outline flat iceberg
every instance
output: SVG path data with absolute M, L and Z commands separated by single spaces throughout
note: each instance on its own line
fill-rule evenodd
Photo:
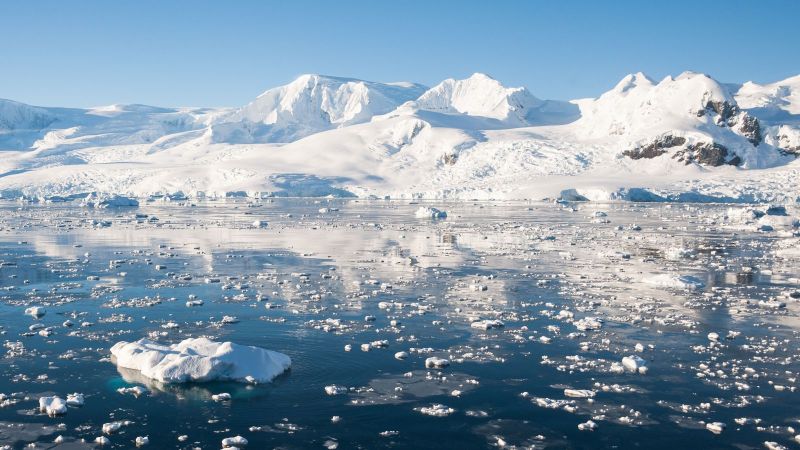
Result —
M 693 290 L 702 289 L 705 285 L 702 280 L 692 276 L 684 275 L 660 274 L 643 278 L 643 282 L 657 287 L 678 289 Z
M 242 382 L 269 382 L 287 370 L 291 365 L 291 359 L 285 354 L 256 347 L 239 345 L 231 342 L 215 342 L 205 338 L 190 338 L 174 345 L 162 345 L 143 338 L 134 342 L 119 342 L 111 348 L 114 363 L 119 367 L 138 371 L 145 377 L 164 383 L 203 382 L 217 380 L 230 380 Z
M 420 206 L 415 213 L 415 218 L 426 219 L 443 219 L 447 217 L 447 213 L 445 211 L 437 209 L 438 208 Z
M 85 207 L 105 209 L 106 208 L 131 207 L 138 207 L 140 203 L 136 199 L 120 195 L 103 195 L 89 194 L 86 198 L 82 200 L 81 205 Z

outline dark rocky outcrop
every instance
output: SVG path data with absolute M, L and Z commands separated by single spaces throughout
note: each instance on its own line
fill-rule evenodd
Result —
M 649 144 L 632 149 L 624 151 L 623 155 L 635 160 L 642 159 L 651 159 L 667 153 L 667 149 L 686 144 L 686 139 L 682 137 L 669 135 L 665 135 L 658 138 Z
M 726 101 L 715 101 L 709 100 L 705 105 L 703 110 L 697 112 L 698 117 L 702 117 L 708 112 L 712 111 L 718 114 L 722 121 L 727 121 L 739 112 L 739 108 L 736 104 L 732 104 Z
M 676 152 L 672 157 L 687 164 L 695 163 L 708 166 L 716 167 L 728 164 L 737 166 L 741 163 L 741 159 L 735 154 L 731 157 L 732 153 L 724 146 L 720 144 L 712 142 L 713 143 L 697 143 L 688 145 L 686 148 Z
M 447 153 L 442 156 L 441 160 L 442 160 L 443 164 L 448 165 L 454 165 L 457 161 L 459 156 L 455 153 Z
M 743 114 L 738 130 L 745 138 L 755 146 L 758 146 L 762 141 L 762 136 L 760 124 L 757 118 L 754 117 L 747 114 Z

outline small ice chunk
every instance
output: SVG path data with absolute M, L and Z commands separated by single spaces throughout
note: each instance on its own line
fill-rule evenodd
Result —
M 104 434 L 111 434 L 116 432 L 120 430 L 123 426 L 127 426 L 131 424 L 131 422 L 126 420 L 124 421 L 116 421 L 102 424 L 102 430 Z
M 213 394 L 212 396 L 212 400 L 216 402 L 228 401 L 232 399 L 231 394 L 227 393 L 220 393 L 218 394 Z
M 432 404 L 431 406 L 423 407 L 418 408 L 418 411 L 423 414 L 436 417 L 445 417 L 451 414 L 456 411 L 454 409 L 442 404 Z
M 33 317 L 38 319 L 46 314 L 46 309 L 42 307 L 36 306 L 32 306 L 34 307 L 29 307 L 25 309 L 25 314 Z
M 117 389 L 117 392 L 124 395 L 127 394 L 131 394 L 137 397 L 142 395 L 147 392 L 147 389 L 141 386 L 135 386 L 131 387 L 121 387 Z
M 590 330 L 596 330 L 601 328 L 602 324 L 602 320 L 598 318 L 594 317 L 587 317 L 574 322 L 574 326 L 579 330 L 583 331 Z
M 596 393 L 592 390 L 582 389 L 572 389 L 568 388 L 563 390 L 566 397 L 581 398 L 589 398 L 594 397 Z
M 135 439 L 135 444 L 138 448 L 139 447 L 149 444 L 149 437 L 147 436 L 137 436 Z
M 594 431 L 598 426 L 594 421 L 590 420 L 587 421 L 583 423 L 581 423 L 577 426 L 580 431 Z
M 57 396 L 47 396 L 39 398 L 39 406 L 40 412 L 45 413 L 50 416 L 62 415 L 67 412 L 67 404 L 64 400 Z
M 446 359 L 437 357 L 430 357 L 425 360 L 425 368 L 435 368 L 437 369 L 444 368 L 450 365 L 450 361 Z
M 621 358 L 623 359 L 621 361 L 623 368 L 631 372 L 646 373 L 647 370 L 646 361 L 642 358 L 636 355 L 632 355 Z
M 103 446 L 110 445 L 111 442 L 107 437 L 103 436 L 99 436 L 94 439 L 94 443 L 98 445 Z
M 84 395 L 80 393 L 75 393 L 71 394 L 68 394 L 67 397 L 66 401 L 67 405 L 74 406 L 83 406 L 84 404 Z
M 692 276 L 684 275 L 661 274 L 645 277 L 642 281 L 647 284 L 658 287 L 665 288 L 693 290 L 697 290 L 703 288 L 705 285 L 701 279 Z
M 394 354 L 395 359 L 402 360 L 406 359 L 409 355 L 408 352 L 404 351 L 399 351 Z
M 248 439 L 238 435 L 234 437 L 230 437 L 222 439 L 222 448 L 242 447 L 248 445 Z
M 336 395 L 344 394 L 348 392 L 348 388 L 344 386 L 334 385 L 329 385 L 324 387 L 324 389 L 327 395 L 333 396 Z
M 501 328 L 505 325 L 502 321 L 498 320 L 479 320 L 471 323 L 471 327 L 476 329 L 487 330 L 494 328 Z
M 706 424 L 706 429 L 710 431 L 715 434 L 719 434 L 722 433 L 726 426 L 726 424 L 721 422 L 712 422 Z
M 420 206 L 415 213 L 415 218 L 426 219 L 442 219 L 447 217 L 447 212 L 443 211 L 436 208 Z

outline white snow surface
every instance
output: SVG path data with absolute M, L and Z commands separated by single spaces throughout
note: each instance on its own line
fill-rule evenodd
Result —
M 567 102 L 538 99 L 524 87 L 510 88 L 482 73 L 461 80 L 449 79 L 428 90 L 414 83 L 383 83 L 307 74 L 284 86 L 268 90 L 252 102 L 240 108 L 165 108 L 140 105 L 116 105 L 87 109 L 37 107 L 0 99 L 0 197 L 55 201 L 85 198 L 89 193 L 100 198 L 199 197 L 252 196 L 347 196 L 416 199 L 538 199 L 560 197 L 588 200 L 774 202 L 795 202 L 800 196 L 800 164 L 793 153 L 800 153 L 800 76 L 770 84 L 723 85 L 705 74 L 688 72 L 656 82 L 640 73 L 629 75 L 600 97 Z M 727 162 L 738 161 L 717 167 L 679 160 L 680 152 L 690 145 L 721 145 L 728 150 Z M 685 143 L 666 148 L 662 155 L 634 160 L 625 153 L 667 137 L 680 138 Z M 744 125 L 756 117 L 762 140 L 749 139 Z M 709 104 L 728 105 L 731 115 L 710 109 Z
M 231 342 L 215 342 L 205 338 L 190 338 L 173 345 L 163 345 L 144 339 L 133 342 L 119 342 L 111 348 L 114 363 L 119 367 L 138 371 L 145 377 L 164 383 L 204 382 L 218 380 L 269 382 L 287 370 L 291 365 L 291 359 L 285 354 L 256 347 L 239 345 Z

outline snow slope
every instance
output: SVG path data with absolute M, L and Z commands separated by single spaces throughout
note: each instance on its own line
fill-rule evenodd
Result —
M 796 130 L 796 77 L 774 85 L 723 85 L 707 75 L 687 72 L 655 82 L 640 73 L 628 75 L 600 97 L 569 102 L 539 100 L 525 88 L 509 88 L 484 74 L 475 74 L 464 80 L 449 79 L 428 90 L 411 83 L 380 83 L 307 74 L 284 86 L 271 89 L 243 107 L 227 109 L 161 108 L 139 105 L 117 105 L 89 110 L 33 107 L 11 102 L 3 103 L 0 136 L 0 193 L 5 197 L 85 196 L 91 192 L 142 197 L 180 193 L 192 196 L 370 196 L 399 198 L 528 199 L 549 198 L 708 201 L 795 201 L 800 195 L 796 180 L 800 166 L 780 130 Z

